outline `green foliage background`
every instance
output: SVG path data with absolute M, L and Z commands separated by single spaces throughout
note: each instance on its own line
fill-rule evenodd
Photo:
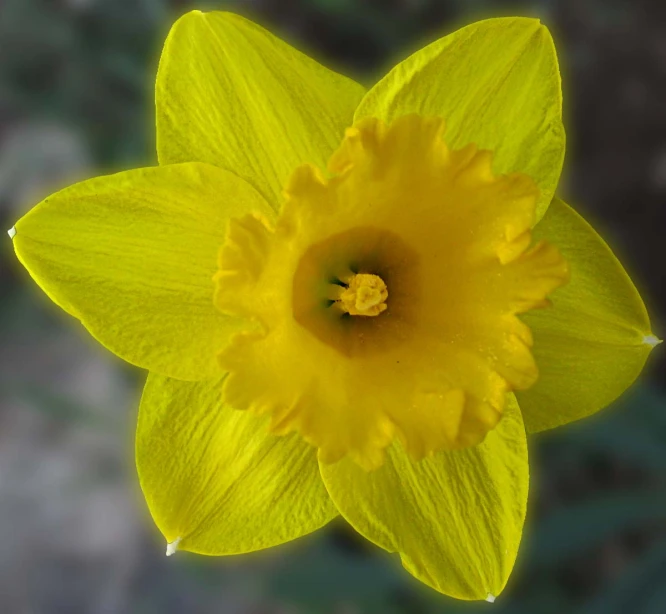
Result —
M 198 558 L 184 553 L 167 560 L 138 493 L 131 458 L 131 440 L 140 376 L 90 344 L 73 323 L 51 308 L 15 265 L 9 244 L 2 248 L 0 324 L 1 347 L 0 524 L 0 612 L 158 614 L 178 613 L 435 614 L 492 611 L 498 614 L 661 614 L 666 611 L 666 407 L 662 381 L 664 360 L 657 357 L 645 378 L 612 407 L 583 423 L 532 438 L 533 477 L 528 527 L 515 572 L 507 590 L 495 604 L 459 604 L 422 587 L 401 570 L 398 560 L 369 546 L 340 522 L 319 533 L 269 552 L 222 560 Z M 594 218 L 638 280 L 658 323 L 664 312 L 664 245 L 666 177 L 666 115 L 662 112 L 666 91 L 666 13 L 659 2 L 537 0 L 511 3 L 476 0 L 257 0 L 250 2 L 219 1 L 198 2 L 195 8 L 223 8 L 247 14 L 324 62 L 369 84 L 397 59 L 454 27 L 477 18 L 512 13 L 539 15 L 554 31 L 562 59 L 571 149 L 562 190 Z M 161 43 L 172 21 L 195 4 L 165 0 L 4 0 L 0 5 L 0 216 L 9 228 L 19 214 L 49 192 L 76 179 L 154 162 L 152 87 Z

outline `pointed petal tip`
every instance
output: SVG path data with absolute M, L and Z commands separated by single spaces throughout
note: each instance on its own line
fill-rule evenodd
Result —
M 7 232 L 8 235 L 10 239 L 12 239 L 16 236 L 17 232 L 15 226 L 12 226 Z
M 490 603 L 494 603 L 496 599 L 496 598 L 492 593 L 488 593 L 488 594 L 485 600 Z
M 652 347 L 656 347 L 658 345 L 662 343 L 662 340 L 652 334 L 643 337 L 643 343 L 648 345 Z
M 182 538 L 181 537 L 177 537 L 174 541 L 167 543 L 166 551 L 166 555 L 167 557 L 171 556 L 177 552 L 179 544 Z

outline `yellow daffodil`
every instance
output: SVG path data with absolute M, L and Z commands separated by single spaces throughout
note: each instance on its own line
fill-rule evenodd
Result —
M 481 21 L 440 39 L 400 63 L 369 90 L 317 64 L 256 25 L 232 14 L 191 12 L 177 21 L 167 40 L 156 79 L 158 165 L 86 181 L 46 198 L 10 231 L 18 257 L 51 300 L 82 322 L 95 338 L 125 360 L 150 371 L 140 407 L 136 446 L 139 477 L 153 518 L 169 544 L 168 554 L 180 549 L 210 555 L 236 554 L 269 547 L 313 531 L 340 514 L 369 541 L 400 555 L 406 570 L 436 590 L 463 599 L 493 599 L 504 587 L 516 556 L 524 520 L 528 483 L 526 432 L 540 431 L 587 416 L 614 400 L 637 376 L 656 340 L 638 291 L 601 237 L 555 194 L 564 154 L 559 70 L 551 36 L 536 19 L 506 18 Z

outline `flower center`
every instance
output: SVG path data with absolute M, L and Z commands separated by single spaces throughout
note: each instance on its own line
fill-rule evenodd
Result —
M 337 302 L 340 308 L 346 313 L 357 316 L 377 316 L 387 309 L 386 301 L 388 297 L 388 290 L 386 285 L 382 278 L 377 275 L 364 273 L 360 273 L 353 276 L 345 289 L 341 291 Z
M 381 354 L 390 348 L 399 346 L 410 338 L 416 325 L 418 308 L 421 302 L 421 279 L 419 258 L 415 251 L 401 240 L 397 234 L 386 230 L 369 226 L 359 226 L 330 236 L 308 247 L 300 256 L 291 280 L 291 314 L 296 322 L 320 341 L 348 358 L 358 358 Z

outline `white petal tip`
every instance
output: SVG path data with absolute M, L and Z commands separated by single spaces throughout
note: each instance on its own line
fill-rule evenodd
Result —
M 7 233 L 10 239 L 12 239 L 16 236 L 17 232 L 15 227 L 14 226 L 8 230 Z
M 181 537 L 177 537 L 174 541 L 167 544 L 166 551 L 166 557 L 171 556 L 177 552 L 179 544 L 181 540 Z
M 493 594 L 489 593 L 488 594 L 485 600 L 490 603 L 494 603 L 496 599 L 496 598 Z
M 652 335 L 647 335 L 643 337 L 643 343 L 648 345 L 652 347 L 654 347 L 662 343 L 662 340 L 661 340 L 654 335 L 650 334 Z

